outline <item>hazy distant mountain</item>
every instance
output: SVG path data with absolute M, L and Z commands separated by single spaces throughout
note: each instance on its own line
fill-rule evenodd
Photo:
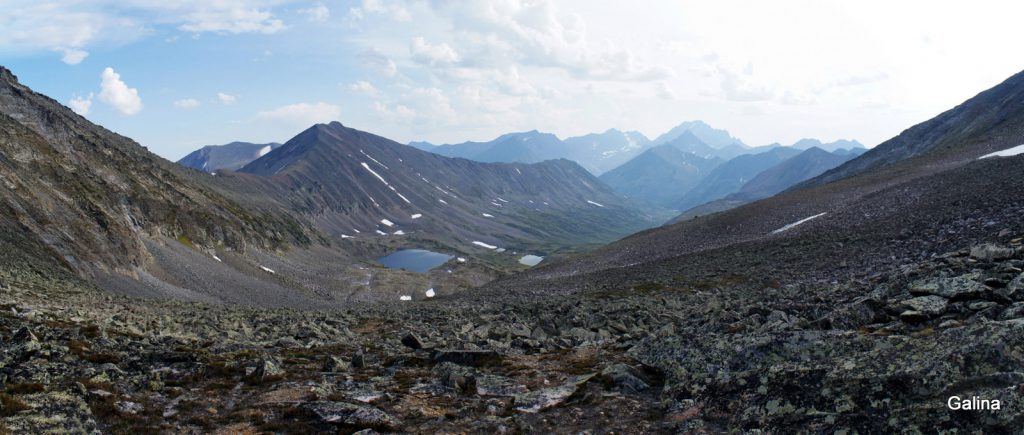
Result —
M 715 149 L 699 139 L 691 131 L 684 131 L 679 136 L 662 143 L 668 145 L 682 152 L 696 155 L 703 158 L 711 159 L 717 157 L 719 150 Z
M 791 146 L 794 148 L 804 150 L 816 147 L 828 152 L 833 152 L 840 149 L 857 149 L 866 150 L 865 146 L 856 140 L 848 140 L 842 139 L 828 143 L 823 143 L 819 140 L 810 138 L 806 138 L 798 141 Z
M 817 147 L 812 147 L 760 173 L 744 185 L 738 193 L 745 196 L 758 199 L 768 197 L 783 191 L 798 183 L 816 176 L 843 163 L 853 157 L 850 153 L 838 154 L 826 151 Z
M 626 163 L 600 176 L 601 180 L 617 191 L 629 197 L 662 206 L 671 206 L 673 201 L 678 199 L 680 192 L 685 192 L 692 188 L 715 167 L 723 161 L 713 156 L 709 159 L 682 150 L 669 143 L 650 148 Z
M 566 154 L 565 158 L 575 161 L 595 175 L 599 175 L 628 161 L 649 147 L 651 142 L 648 138 L 639 132 L 633 131 L 624 132 L 616 129 L 610 129 L 602 133 L 568 138 L 563 141 Z
M 677 138 L 686 132 L 689 132 L 711 147 L 717 149 L 723 148 L 735 144 L 745 148 L 746 146 L 742 141 L 737 138 L 731 136 L 730 132 L 713 128 L 701 120 L 685 122 L 673 128 L 669 131 L 657 137 L 652 143 L 656 145 L 668 142 Z
M 694 188 L 682 195 L 674 202 L 673 207 L 677 210 L 687 210 L 695 206 L 724 197 L 739 190 L 748 182 L 763 171 L 779 163 L 800 153 L 801 151 L 788 147 L 778 147 L 762 153 L 741 155 L 718 166 Z
M 600 174 L 623 163 L 641 152 L 649 146 L 650 140 L 640 133 L 635 131 L 625 132 L 614 129 L 610 129 L 602 133 L 595 133 L 561 140 L 552 134 L 535 131 L 506 134 L 487 142 L 466 142 L 457 144 L 434 145 L 427 142 L 410 142 L 411 147 L 449 157 L 459 157 L 484 162 L 505 162 L 534 163 L 546 160 L 565 158 L 576 162 L 594 174 Z
M 277 148 L 282 145 L 278 143 L 271 143 L 259 144 L 243 142 L 234 142 L 224 145 L 215 145 L 205 146 L 191 153 L 179 160 L 177 164 L 208 172 L 212 172 L 219 169 L 236 170 Z

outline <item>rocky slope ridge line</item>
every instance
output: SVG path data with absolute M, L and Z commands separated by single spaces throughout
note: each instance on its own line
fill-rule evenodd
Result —
M 187 170 L 155 156 L 133 141 L 96 126 L 60 104 L 21 85 L 10 71 L 0 67 L 0 218 L 4 245 L 15 249 L 3 249 L 0 258 L 4 264 L 22 266 L 27 263 L 49 269 L 55 265 L 87 276 L 93 268 L 130 270 L 148 263 L 149 257 L 142 239 L 155 235 L 188 240 L 192 243 L 243 251 L 249 246 L 272 250 L 287 245 L 304 245 L 311 242 L 309 230 L 288 214 L 278 210 L 244 209 L 237 203 L 187 175 Z

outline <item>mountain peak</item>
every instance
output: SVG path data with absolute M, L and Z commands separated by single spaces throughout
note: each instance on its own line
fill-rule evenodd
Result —
M 18 83 L 18 78 L 8 69 L 0 65 L 0 80 L 7 82 L 14 83 Z

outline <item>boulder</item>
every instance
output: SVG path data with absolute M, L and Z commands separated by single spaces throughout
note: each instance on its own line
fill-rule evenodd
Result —
M 993 291 L 987 286 L 972 279 L 966 276 L 957 276 L 959 277 L 931 279 L 915 281 L 909 285 L 908 289 L 911 294 L 917 296 L 925 296 L 930 295 L 943 297 L 954 301 L 971 299 L 990 298 L 994 295 Z
M 582 386 L 595 377 L 595 374 L 576 376 L 571 377 L 564 383 L 558 386 L 535 391 L 514 396 L 514 408 L 518 411 L 526 413 L 536 413 L 559 405 L 567 400 L 576 394 Z
M 346 371 L 349 366 L 345 361 L 340 358 L 330 355 L 326 357 L 323 367 L 323 372 L 339 372 Z
M 606 367 L 600 374 L 600 378 L 607 387 L 635 393 L 647 390 L 650 386 L 641 373 L 636 369 L 625 364 L 617 363 Z
M 410 348 L 416 350 L 422 349 L 424 346 L 422 341 L 416 334 L 412 332 L 408 332 L 402 337 L 401 342 L 405 346 Z
M 984 261 L 999 261 L 1008 259 L 1012 257 L 1014 253 L 1014 250 L 1010 248 L 991 244 L 983 244 L 971 248 L 970 255 L 973 258 Z
M 466 366 L 472 366 L 476 367 L 481 366 L 497 364 L 500 360 L 500 355 L 496 352 L 492 350 L 460 350 L 442 349 L 431 352 L 431 360 L 435 363 L 441 363 L 448 362 Z
M 373 407 L 356 405 L 343 402 L 327 401 L 317 401 L 304 404 L 303 408 L 313 413 L 324 423 L 362 429 L 366 428 L 385 431 L 394 431 L 399 428 L 400 422 L 383 411 Z

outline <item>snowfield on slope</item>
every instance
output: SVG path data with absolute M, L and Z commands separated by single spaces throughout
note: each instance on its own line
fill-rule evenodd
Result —
M 982 156 L 977 159 L 980 159 L 995 157 L 1007 157 L 1019 155 L 1024 153 L 1024 144 L 1014 147 L 1010 148 L 988 154 Z
M 824 212 L 819 214 L 808 217 L 786 225 L 782 227 L 771 232 L 771 234 L 777 234 L 791 229 L 804 223 L 824 215 L 828 212 Z

